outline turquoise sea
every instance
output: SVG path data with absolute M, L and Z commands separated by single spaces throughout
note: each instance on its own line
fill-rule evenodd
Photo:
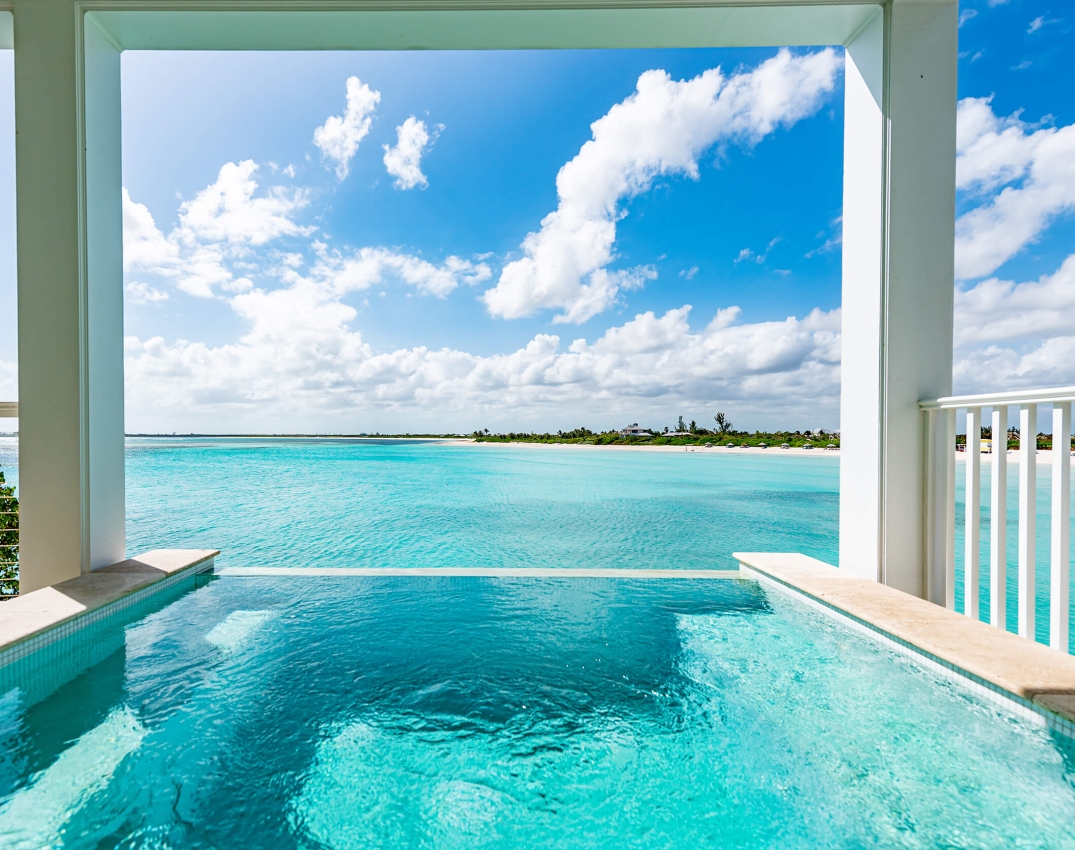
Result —
M 837 555 L 838 460 L 830 456 L 792 457 L 727 456 L 685 451 L 664 453 L 568 447 L 499 446 L 390 440 L 130 440 L 127 454 L 128 552 L 167 547 L 220 548 L 222 566 L 503 567 L 733 568 L 732 551 L 797 550 L 833 562 Z

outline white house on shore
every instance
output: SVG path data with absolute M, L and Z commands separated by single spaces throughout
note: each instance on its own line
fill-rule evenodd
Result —
M 652 436 L 652 432 L 648 429 L 640 427 L 636 422 L 620 430 L 620 435 L 626 437 L 637 437 Z

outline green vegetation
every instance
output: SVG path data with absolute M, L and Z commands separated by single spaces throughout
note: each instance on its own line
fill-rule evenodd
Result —
M 473 432 L 472 437 L 477 442 L 509 443 L 513 442 L 559 444 L 615 445 L 631 446 L 638 445 L 703 446 L 707 445 L 725 447 L 729 442 L 736 446 L 758 447 L 763 444 L 769 447 L 779 447 L 785 444 L 796 448 L 809 444 L 816 448 L 824 448 L 830 445 L 840 447 L 839 433 L 801 431 L 751 432 L 735 430 L 725 414 L 719 412 L 714 418 L 715 428 L 700 427 L 693 419 L 688 425 L 680 415 L 675 429 L 651 429 L 652 434 L 639 436 L 625 435 L 619 430 L 595 432 L 583 427 L 552 433 L 527 433 L 523 432 L 493 433 L 486 429 Z
M 1020 433 L 1018 428 L 1013 427 L 1008 429 L 1007 440 L 1007 449 L 1012 450 L 1018 449 L 1020 445 Z M 1039 450 L 1051 450 L 1053 443 L 1052 435 L 1038 432 L 1035 447 Z M 992 439 L 992 428 L 984 425 L 981 429 L 981 438 L 983 441 Z M 966 434 L 956 434 L 956 447 L 966 446 Z M 1074 436 L 1071 443 L 1075 444 Z M 1075 446 L 1071 445 L 1069 450 Z
M 15 496 L 14 487 L 5 485 L 4 473 L 0 469 L 0 598 L 17 595 L 19 591 L 18 562 L 18 501 Z

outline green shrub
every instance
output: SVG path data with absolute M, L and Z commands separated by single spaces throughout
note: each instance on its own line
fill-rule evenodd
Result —
M 18 554 L 18 501 L 15 495 L 14 487 L 6 485 L 4 474 L 0 470 L 0 596 L 15 596 L 19 591 Z

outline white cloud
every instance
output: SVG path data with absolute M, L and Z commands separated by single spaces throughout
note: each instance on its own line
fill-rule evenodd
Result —
M 1069 256 L 1054 274 L 1042 276 L 1039 280 L 1020 283 L 989 278 L 968 289 L 957 289 L 955 299 L 956 312 L 955 341 L 957 348 L 968 344 L 1037 339 L 1057 334 L 1066 335 L 1075 333 L 1075 254 Z
M 18 398 L 18 371 L 16 363 L 3 360 L 0 360 L 0 401 L 16 401 Z M 7 427 L 3 430 L 12 430 L 13 423 L 9 419 L 4 423 Z
M 1054 19 L 1048 18 L 1043 15 L 1037 17 L 1030 21 L 1027 31 L 1028 34 L 1032 34 L 1051 24 L 1058 23 L 1060 19 Z
M 451 255 L 439 266 L 419 258 L 384 248 L 364 247 L 348 255 L 322 249 L 320 258 L 311 271 L 310 278 L 337 295 L 364 290 L 382 283 L 390 276 L 415 287 L 419 292 L 443 298 L 462 284 L 473 285 L 491 278 L 491 269 L 485 263 L 476 263 Z
M 383 159 L 387 172 L 396 178 L 395 187 L 406 190 L 420 186 L 424 188 L 428 186 L 428 180 L 420 168 L 421 158 L 431 140 L 424 121 L 418 120 L 412 115 L 401 125 L 397 126 L 397 144 L 393 148 L 388 145 L 382 146 L 385 152 Z
M 157 289 L 143 282 L 136 281 L 125 284 L 126 298 L 129 303 L 140 304 L 148 304 L 160 302 L 169 299 L 168 293 Z
M 784 50 L 752 71 L 725 78 L 718 67 L 687 81 L 673 81 L 665 71 L 653 70 L 640 75 L 635 92 L 591 125 L 593 136 L 573 159 L 562 167 L 557 177 L 559 207 L 542 219 L 540 231 L 529 234 L 521 245 L 525 256 L 506 265 L 496 286 L 482 296 L 491 315 L 506 318 L 524 317 L 545 308 L 563 310 L 556 320 L 581 323 L 611 306 L 624 282 L 641 283 L 638 271 L 610 272 L 605 268 L 615 260 L 616 221 L 626 214 L 621 203 L 647 190 L 656 178 L 673 174 L 699 179 L 698 157 L 719 142 L 736 142 L 750 147 L 781 126 L 788 126 L 813 113 L 833 89 L 840 60 L 832 49 L 799 56 Z
M 957 115 L 957 188 L 972 198 L 1005 187 L 985 203 L 960 216 L 956 224 L 955 264 L 957 280 L 978 279 L 990 274 L 1036 239 L 1057 215 L 1075 209 L 1075 126 L 1038 128 L 1021 121 L 1018 114 L 1000 119 L 993 112 L 989 98 L 969 98 L 960 102 Z
M 335 164 L 336 177 L 342 181 L 348 174 L 350 162 L 358 150 L 360 143 L 369 133 L 374 113 L 381 98 L 380 92 L 372 89 L 353 75 L 346 81 L 346 108 L 343 116 L 330 116 L 323 125 L 315 129 L 314 142 L 321 152 L 323 157 Z
M 251 159 L 237 163 L 227 163 L 221 168 L 216 181 L 201 191 L 191 200 L 183 202 L 179 208 L 180 238 L 190 242 L 226 242 L 235 245 L 259 246 L 282 236 L 309 235 L 314 228 L 299 226 L 292 218 L 295 212 L 308 204 L 306 191 L 271 187 L 260 197 L 255 197 L 259 184 L 252 178 L 259 168 Z
M 978 13 L 975 9 L 964 9 L 959 16 L 958 25 L 961 29 L 964 24 L 976 17 L 977 17 Z
M 687 280 L 692 280 L 696 276 L 699 271 L 699 266 L 693 266 L 688 269 L 681 270 L 678 276 Z
M 179 289 L 197 297 L 213 298 L 217 287 L 230 291 L 241 291 L 250 288 L 250 280 L 235 277 L 231 268 L 253 269 L 257 266 L 242 260 L 255 248 L 284 236 L 309 236 L 315 228 L 298 225 L 293 217 L 309 203 L 305 191 L 272 187 L 260 194 L 254 177 L 259 167 L 248 160 L 238 163 L 227 163 L 221 168 L 216 181 L 179 206 L 179 222 L 166 237 L 157 226 L 147 207 L 132 200 L 127 190 L 123 189 L 124 272 L 147 272 L 171 281 Z
M 991 278 L 966 289 L 957 289 L 955 299 L 955 380 L 959 392 L 990 391 L 1075 383 L 1075 291 L 1075 258 L 1075 253 L 1067 258 L 1058 270 L 1035 281 L 1018 283 Z
M 782 241 L 783 236 L 776 236 L 767 245 L 765 251 L 756 253 L 753 249 L 748 248 L 743 248 L 735 258 L 734 263 L 738 264 L 747 260 L 751 260 L 757 264 L 764 264 L 767 260 L 769 254 L 774 247 Z
M 469 429 L 478 426 L 472 417 L 546 415 L 551 409 L 570 419 L 581 415 L 624 416 L 640 409 L 661 409 L 670 400 L 710 404 L 714 398 L 763 400 L 779 412 L 799 404 L 804 410 L 827 404 L 835 416 L 839 389 L 839 312 L 814 312 L 804 319 L 739 325 L 739 308 L 722 309 L 706 327 L 693 332 L 688 323 L 689 305 L 659 315 L 647 312 L 589 342 L 580 338 L 565 346 L 557 335 L 538 334 L 516 351 L 485 356 L 452 349 L 407 348 L 377 353 L 351 325 L 357 312 L 341 300 L 344 293 L 370 287 L 381 273 L 401 274 L 407 263 L 388 254 L 357 253 L 357 267 L 338 260 L 324 277 L 294 275 L 286 286 L 270 292 L 258 288 L 232 298 L 229 303 L 249 329 L 236 343 L 213 347 L 197 341 L 127 338 L 126 359 L 129 419 L 137 430 L 173 430 L 188 422 L 192 428 L 239 429 L 272 420 L 280 428 L 310 426 L 364 429 L 371 422 L 394 418 L 400 428 Z M 457 260 L 451 265 L 467 267 L 461 274 L 475 274 L 473 264 Z

